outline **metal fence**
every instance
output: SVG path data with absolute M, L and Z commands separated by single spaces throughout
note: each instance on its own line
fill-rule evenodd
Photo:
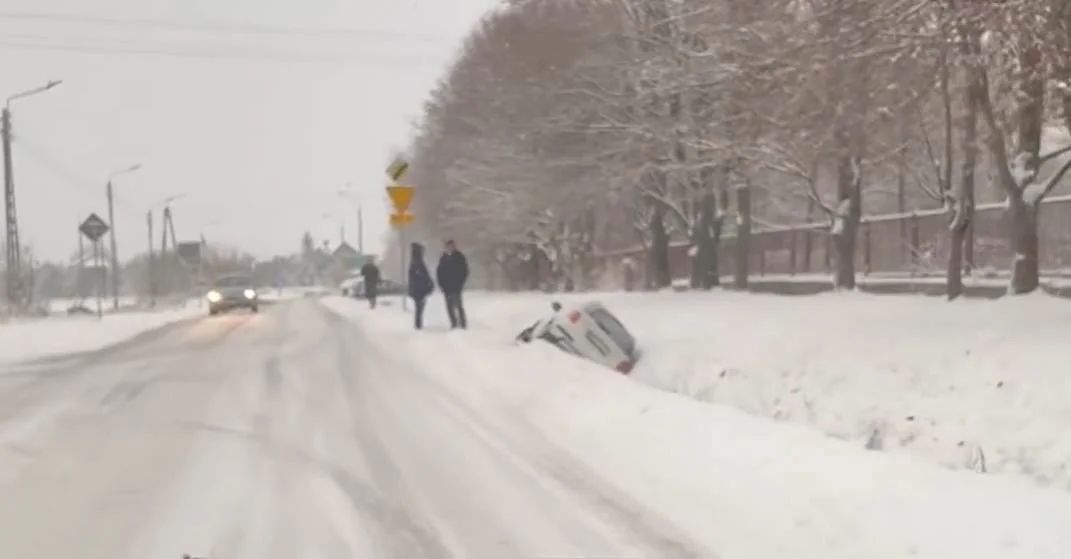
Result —
M 950 214 L 943 210 L 926 210 L 901 214 L 865 216 L 860 226 L 856 256 L 856 268 L 861 275 L 933 276 L 943 275 L 948 254 Z M 813 223 L 776 229 L 753 231 L 749 248 L 749 275 L 759 276 L 833 273 L 833 248 L 828 223 Z M 998 275 L 1008 270 L 1012 255 L 1009 248 L 1005 204 L 988 204 L 977 207 L 969 236 L 971 243 L 967 253 L 968 261 L 977 274 Z M 1071 195 L 1046 199 L 1041 210 L 1039 230 L 1042 272 L 1066 274 L 1071 271 Z M 689 278 L 691 262 L 689 243 L 674 243 L 670 250 L 670 265 L 673 279 Z M 603 254 L 602 263 L 608 271 L 618 268 L 626 258 L 642 264 L 645 254 L 641 248 Z M 724 276 L 733 275 L 735 238 L 727 237 L 719 245 L 719 271 Z

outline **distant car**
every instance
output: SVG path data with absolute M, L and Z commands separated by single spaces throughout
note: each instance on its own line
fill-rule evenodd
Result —
M 553 314 L 525 329 L 517 336 L 517 340 L 526 343 L 536 340 L 545 341 L 569 353 L 606 366 L 624 374 L 630 373 L 640 357 L 636 340 L 620 321 L 600 303 L 592 302 L 566 307 L 556 302 L 552 306 Z
M 407 286 L 403 284 L 388 278 L 380 279 L 378 287 L 377 296 L 388 296 L 399 295 L 407 293 Z M 366 297 L 365 290 L 365 283 L 363 279 L 360 279 L 349 287 L 349 291 L 352 296 L 357 299 L 363 299 Z
M 217 278 L 213 283 L 213 287 L 207 294 L 207 299 L 209 303 L 209 314 L 214 315 L 237 308 L 244 308 L 256 313 L 259 309 L 259 296 L 252 280 L 248 275 L 234 274 Z

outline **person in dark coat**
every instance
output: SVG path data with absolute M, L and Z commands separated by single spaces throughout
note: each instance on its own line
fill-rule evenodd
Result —
M 457 249 L 453 240 L 449 240 L 444 244 L 444 249 L 437 267 L 437 278 L 439 286 L 444 295 L 451 328 L 467 328 L 467 319 L 462 300 L 462 292 L 469 275 L 469 269 L 466 257 Z
M 381 279 L 381 274 L 380 270 L 371 257 L 362 267 L 360 273 L 364 281 L 364 293 L 369 302 L 370 308 L 374 309 L 376 306 L 376 300 Z
M 416 329 L 423 329 L 423 315 L 427 298 L 434 290 L 435 286 L 431 278 L 430 273 L 424 261 L 424 246 L 414 242 L 411 246 L 411 253 L 408 274 L 408 293 L 414 302 L 414 324 Z

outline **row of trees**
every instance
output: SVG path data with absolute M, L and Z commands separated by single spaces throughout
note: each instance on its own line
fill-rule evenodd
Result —
M 708 288 L 718 283 L 717 254 L 722 236 L 734 235 L 736 282 L 746 284 L 748 237 L 753 227 L 826 219 L 834 251 L 836 285 L 854 287 L 856 240 L 863 213 L 943 206 L 949 215 L 949 296 L 960 294 L 964 242 L 976 203 L 986 198 L 1006 199 L 1012 293 L 1027 293 L 1039 287 L 1039 204 L 1059 186 L 1071 163 L 1071 50 L 1071 4 L 1064 0 L 763 0 L 517 0 L 488 15 L 467 40 L 458 58 L 429 100 L 410 149 L 412 182 L 421 186 L 416 209 L 425 234 L 464 242 L 477 261 L 514 273 L 542 260 L 557 278 L 592 278 L 595 252 L 642 243 L 658 285 L 669 284 L 668 245 L 674 237 L 692 243 L 692 286 Z

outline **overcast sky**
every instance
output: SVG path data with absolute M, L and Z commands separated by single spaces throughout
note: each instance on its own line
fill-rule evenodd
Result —
M 209 240 L 239 246 L 259 257 L 296 251 L 304 230 L 336 243 L 342 221 L 349 241 L 355 241 L 357 203 L 337 195 L 350 182 L 364 203 L 366 251 L 378 252 L 386 228 L 385 167 L 392 149 L 404 143 L 427 95 L 466 33 L 494 0 L 71 0 L 5 0 L 0 6 L 0 100 L 58 78 L 64 83 L 49 92 L 13 101 L 14 163 L 22 243 L 32 245 L 38 258 L 64 259 L 77 249 L 76 223 L 93 211 L 106 218 L 105 185 L 111 172 L 139 163 L 144 169 L 116 178 L 116 224 L 121 257 L 146 250 L 146 212 L 158 201 L 179 193 L 185 196 L 172 204 L 178 240 L 195 240 L 202 230 Z M 26 14 L 64 16 L 40 19 Z M 324 28 L 354 31 L 327 33 Z

